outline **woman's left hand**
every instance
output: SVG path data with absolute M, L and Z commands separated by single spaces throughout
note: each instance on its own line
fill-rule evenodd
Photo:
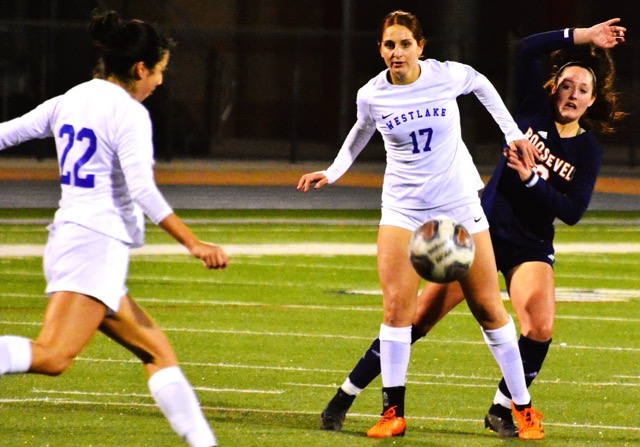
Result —
M 539 158 L 539 154 L 535 147 L 529 140 L 525 138 L 526 139 L 516 140 L 509 143 L 509 149 L 514 152 L 514 156 L 519 156 L 522 160 L 525 165 L 531 168 L 536 165 L 536 160 Z
M 625 37 L 626 28 L 617 24 L 620 20 L 620 18 L 614 18 L 587 28 L 576 28 L 574 31 L 574 44 L 582 44 L 591 43 L 602 48 L 611 48 L 625 41 Z
M 517 172 L 520 178 L 523 182 L 529 179 L 531 175 L 533 168 L 535 164 L 531 165 L 527 163 L 524 159 L 519 153 L 517 149 L 509 147 L 504 147 L 503 153 L 507 160 L 507 166 Z

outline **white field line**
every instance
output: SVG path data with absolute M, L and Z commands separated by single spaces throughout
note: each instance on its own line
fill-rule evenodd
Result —
M 377 227 L 379 220 L 378 218 L 314 218 L 310 217 L 300 218 L 284 217 L 286 218 L 268 217 L 259 217 L 253 218 L 249 217 L 227 218 L 190 218 L 186 217 L 181 219 L 189 225 L 211 226 L 216 225 L 258 224 L 307 225 L 326 225 L 359 226 L 370 225 Z M 591 218 L 585 217 L 580 222 L 581 226 L 591 225 L 600 226 L 627 226 L 640 225 L 640 219 L 631 217 L 627 218 L 618 217 L 614 219 L 602 218 Z M 0 218 L 0 225 L 16 225 L 27 226 L 31 225 L 46 226 L 52 222 L 52 218 Z M 556 220 L 557 226 L 567 226 L 561 220 Z M 153 231 L 157 229 L 149 223 L 148 231 Z
M 108 402 L 73 400 L 45 397 L 41 398 L 20 398 L 0 399 L 0 403 L 33 403 L 59 405 L 71 405 L 96 407 L 100 406 L 107 407 L 155 407 L 155 404 L 149 403 L 119 402 Z M 205 412 L 240 413 L 275 414 L 286 415 L 310 415 L 317 416 L 317 411 L 283 410 L 248 408 L 201 406 Z M 640 432 L 640 427 L 593 424 L 545 422 L 545 426 L 554 426 L 566 428 L 574 428 L 582 430 L 616 430 L 623 431 Z M 466 423 L 477 425 L 481 423 L 481 419 L 468 418 L 435 417 L 431 416 L 408 416 L 407 420 L 418 421 L 451 422 Z M 381 415 L 377 414 L 355 413 L 349 413 L 349 417 L 356 418 L 378 419 Z
M 277 280 L 271 281 L 229 281 L 219 276 L 212 276 L 200 278 L 178 278 L 171 276 L 147 276 L 129 275 L 127 280 L 145 283 L 159 281 L 176 284 L 185 283 L 191 285 L 197 284 L 210 285 L 218 284 L 254 287 L 285 287 L 300 288 L 300 283 Z M 640 293 L 634 289 L 593 289 L 557 288 L 556 301 L 585 302 L 619 301 L 623 302 L 640 297 Z M 579 277 L 583 278 L 621 281 L 630 281 L 637 282 L 637 275 L 600 275 L 596 274 L 582 275 L 563 275 L 557 275 L 558 278 Z M 376 288 L 374 289 L 358 289 L 348 290 L 344 289 L 328 290 L 330 292 L 343 295 L 369 295 L 378 296 L 382 293 Z M 34 277 L 41 278 L 42 274 L 36 271 L 18 270 L 11 270 L 3 273 L 10 275 L 24 277 Z M 507 300 L 508 296 L 503 292 L 503 299 Z M 11 296 L 9 293 L 3 296 Z
M 338 244 L 307 243 L 303 244 L 230 244 L 222 246 L 226 253 L 230 255 L 318 255 L 376 255 L 376 247 L 372 244 Z M 0 257 L 33 257 L 42 256 L 44 252 L 44 245 L 28 244 L 7 244 L 0 246 Z M 131 250 L 131 255 L 164 255 L 187 254 L 186 249 L 178 244 L 151 244 L 143 247 Z
M 136 301 L 140 303 L 162 305 L 193 305 L 211 307 L 257 307 L 317 311 L 340 312 L 363 312 L 381 314 L 380 306 L 362 306 L 346 305 L 342 306 L 310 304 L 278 304 L 263 302 L 217 300 L 200 300 L 141 297 L 135 296 Z M 632 298 L 639 298 L 638 293 L 634 291 L 614 289 L 595 289 L 582 292 L 596 295 L 600 294 L 600 301 L 627 301 Z M 628 317 L 584 316 L 563 314 L 557 315 L 556 319 L 587 321 L 615 322 L 630 323 L 640 323 L 640 318 Z M 1 298 L 6 299 L 12 298 L 19 299 L 43 299 L 45 294 L 11 293 L 4 293 Z M 379 291 L 370 290 L 364 291 L 337 291 L 342 294 L 357 293 L 375 295 L 380 295 Z M 447 315 L 452 316 L 473 317 L 468 311 L 457 311 L 453 310 Z M 0 321 L 0 324 L 41 324 L 37 322 L 33 323 Z M 560 292 L 570 295 L 574 289 L 558 288 Z
M 566 288 L 556 287 L 556 302 L 627 302 L 631 300 L 640 298 L 640 291 L 636 290 L 618 289 L 588 289 Z M 350 290 L 343 292 L 346 294 L 352 294 L 382 296 L 381 290 L 367 290 L 361 289 L 359 290 Z M 501 296 L 504 301 L 509 301 L 509 294 L 505 291 L 501 291 Z M 595 278 L 595 275 L 590 275 L 585 278 Z M 561 318 L 560 315 L 555 318 Z
M 216 300 L 197 300 L 135 297 L 138 303 L 165 305 L 191 305 L 213 307 L 256 307 L 286 309 L 316 311 L 341 312 L 360 312 L 381 314 L 380 306 L 341 306 L 306 304 L 278 304 L 259 302 Z M 624 317 L 587 316 L 562 314 L 556 316 L 556 319 L 565 320 L 634 323 L 640 323 L 640 318 Z M 602 289 L 604 293 L 600 295 L 600 301 L 626 301 L 630 299 L 627 290 Z M 44 299 L 44 294 L 8 293 L 4 293 L 1 298 L 7 299 L 11 298 L 20 299 L 24 298 L 31 299 Z M 0 324 L 27 325 L 39 325 L 41 322 L 13 322 L 0 320 Z M 468 311 L 454 311 L 449 312 L 448 316 L 473 317 Z M 597 295 L 600 288 L 585 292 Z M 558 289 L 568 294 L 571 289 Z M 367 291 L 368 294 L 379 294 L 379 292 Z
M 334 334 L 317 334 L 286 332 L 260 331 L 244 330 L 235 330 L 215 329 L 162 327 L 165 332 L 185 333 L 208 334 L 218 334 L 238 336 L 282 337 L 330 339 L 345 340 L 362 340 L 371 341 L 371 336 L 361 336 Z M 613 352 L 640 352 L 640 348 L 632 347 L 571 345 L 564 342 L 556 344 L 557 349 L 568 349 Z M 479 340 L 475 341 L 469 340 L 457 340 L 429 338 L 429 344 L 458 345 L 486 345 L 483 341 Z M 0 325 L 15 326 L 40 326 L 42 322 L 27 322 L 0 320 Z M 103 359 L 104 362 L 116 361 L 118 360 Z M 290 368 L 291 371 L 296 371 L 300 368 Z M 231 367 L 239 367 L 234 365 L 224 365 Z M 278 367 L 281 369 L 288 369 L 285 367 Z M 203 367 L 209 364 L 202 364 Z
M 67 390 L 43 390 L 35 389 L 31 391 L 36 394 L 48 394 L 41 398 L 18 398 L 0 399 L 0 403 L 41 403 L 82 406 L 86 405 L 107 407 L 111 406 L 154 407 L 153 403 L 116 402 L 94 401 L 52 397 L 51 395 L 74 396 L 78 395 L 99 397 L 113 397 L 120 398 L 135 397 L 150 398 L 147 394 L 131 393 L 108 393 Z M 228 412 L 248 412 L 268 414 L 293 414 L 306 415 L 317 414 L 313 411 L 260 409 L 252 408 L 236 408 L 203 406 L 203 410 L 207 411 Z M 603 429 L 627 431 L 640 431 L 640 427 L 597 424 L 587 424 L 555 422 L 547 422 L 546 425 L 569 428 L 590 429 Z M 411 416 L 407 419 L 430 421 L 451 421 L 477 424 L 478 420 L 470 418 L 455 418 L 427 416 Z M 412 382 L 418 385 L 451 386 L 462 386 L 467 384 L 435 382 Z M 335 387 L 335 385 L 285 383 L 284 385 L 294 386 L 323 387 Z M 372 419 L 380 416 L 376 414 L 356 413 L 350 413 L 350 417 L 359 417 Z M 236 392 L 239 390 L 196 388 L 200 392 Z M 574 384 L 592 386 L 601 386 L 601 384 L 594 384 L 578 382 L 571 382 Z M 245 392 L 266 392 L 262 390 L 241 390 Z M 559 382 L 546 381 L 555 384 L 563 384 Z M 486 380 L 495 381 L 494 377 Z
M 289 243 L 287 244 L 229 244 L 222 246 L 229 255 L 247 255 L 251 256 L 268 255 L 324 255 L 328 256 L 341 255 L 376 255 L 376 244 L 342 243 Z M 640 243 L 561 243 L 555 245 L 557 253 L 640 253 Z M 0 248 L 0 257 L 33 257 L 42 256 L 44 249 L 44 245 L 34 244 L 2 244 Z M 186 249 L 178 244 L 152 244 L 132 250 L 132 255 L 160 255 L 187 254 Z
M 70 395 L 93 396 L 115 396 L 138 397 L 148 398 L 152 396 L 148 394 L 134 393 L 116 393 L 94 392 L 66 390 L 38 389 L 34 389 L 30 391 L 39 394 L 53 394 Z M 193 387 L 194 390 L 206 392 L 213 392 L 217 393 L 221 392 L 232 393 L 242 393 L 271 394 L 282 394 L 286 391 L 280 390 L 268 390 L 246 389 L 219 388 L 201 387 Z
M 409 372 L 407 376 L 417 378 L 429 378 L 433 380 L 428 382 L 415 379 L 409 382 L 419 385 L 430 385 L 458 387 L 479 386 L 488 386 L 495 388 L 496 376 L 467 375 L 435 373 L 421 373 Z M 343 370 L 284 366 L 252 365 L 220 363 L 181 362 L 182 365 L 202 368 L 260 370 L 296 372 L 302 373 L 345 374 Z M 579 381 L 573 381 L 558 379 L 536 379 L 536 383 L 549 385 L 597 387 L 609 386 L 640 387 L 640 383 L 634 383 L 614 381 L 601 382 Z M 202 387 L 195 389 L 207 392 L 217 392 L 222 391 L 240 393 L 252 393 L 283 394 L 285 390 L 254 390 L 222 389 Z M 139 364 L 139 360 L 133 359 L 122 360 L 79 357 L 75 360 L 90 363 L 110 363 Z M 288 382 L 280 384 L 301 387 L 327 387 L 334 388 L 336 384 L 316 384 Z M 44 393 L 48 392 L 55 393 L 75 393 L 67 391 L 41 390 L 35 389 L 31 392 Z M 108 394 L 102 393 L 92 393 L 78 392 L 78 394 L 91 395 L 118 395 L 119 393 Z M 478 381 L 485 381 L 490 385 L 477 385 Z M 147 396 L 139 394 L 125 394 L 129 396 Z M 625 379 L 625 376 L 611 376 L 615 378 Z M 476 385 L 469 385 L 469 381 L 476 382 Z M 455 382 L 459 380 L 465 382 Z

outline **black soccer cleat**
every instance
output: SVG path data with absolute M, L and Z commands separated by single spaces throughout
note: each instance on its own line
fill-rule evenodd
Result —
M 328 405 L 323 411 L 320 416 L 320 422 L 322 430 L 333 431 L 341 431 L 344 421 L 346 417 L 347 410 L 341 411 L 331 411 Z
M 346 394 L 340 387 L 336 394 L 327 405 L 320 415 L 320 425 L 322 430 L 333 431 L 341 431 L 347 413 L 356 396 Z
M 505 408 L 498 404 L 492 404 L 484 420 L 484 424 L 485 428 L 498 434 L 501 439 L 518 437 L 518 429 L 514 423 L 511 410 Z

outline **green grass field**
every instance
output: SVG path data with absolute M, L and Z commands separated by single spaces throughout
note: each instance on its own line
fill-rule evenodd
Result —
M 174 344 L 184 371 L 195 388 L 221 446 L 247 447 L 252 446 L 498 446 L 521 441 L 503 441 L 484 431 L 482 422 L 499 378 L 499 370 L 483 342 L 478 326 L 464 305 L 449 315 L 428 337 L 414 345 L 408 377 L 406 410 L 408 426 L 405 438 L 370 440 L 363 434 L 377 419 L 381 408 L 379 378 L 357 398 L 341 433 L 327 433 L 317 429 L 320 411 L 375 336 L 381 320 L 381 304 L 374 256 L 316 254 L 308 255 L 236 255 L 225 272 L 207 271 L 187 255 L 133 256 L 128 284 L 132 295 L 158 320 Z M 545 415 L 546 438 L 536 446 L 640 446 L 640 362 L 640 251 L 640 213 L 589 213 L 577 227 L 558 226 L 557 243 L 593 243 L 593 252 L 558 253 L 556 268 L 559 297 L 554 341 L 543 371 L 530 390 L 536 405 Z M 99 334 L 65 374 L 56 378 L 28 375 L 6 376 L 0 379 L 0 445 L 5 446 L 173 446 L 182 445 L 150 398 L 143 373 L 133 356 Z M 375 243 L 378 211 L 185 211 L 179 212 L 202 239 L 221 244 Z M 43 297 L 44 282 L 40 257 L 0 257 L 0 333 L 36 337 L 47 300 Z M 51 210 L 0 210 L 0 244 L 44 244 Z M 163 244 L 171 242 L 159 229 L 148 225 L 147 244 Z M 606 253 L 615 244 L 630 244 L 627 253 Z

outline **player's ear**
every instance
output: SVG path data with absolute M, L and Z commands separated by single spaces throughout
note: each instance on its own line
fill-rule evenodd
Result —
M 132 68 L 132 76 L 134 80 L 141 80 L 144 74 L 147 69 L 145 64 L 141 61 L 135 63 Z

